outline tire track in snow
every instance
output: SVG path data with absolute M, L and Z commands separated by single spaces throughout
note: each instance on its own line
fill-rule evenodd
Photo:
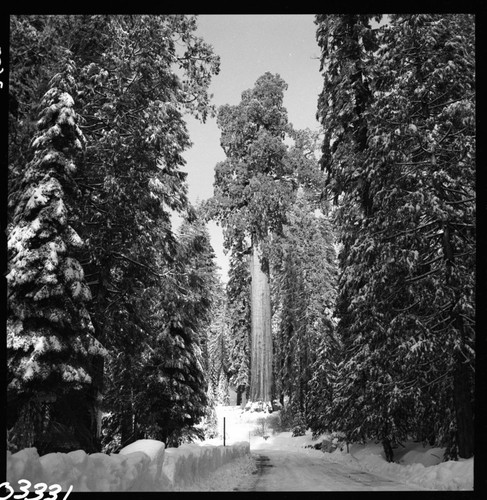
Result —
M 331 463 L 320 458 L 296 451 L 284 450 L 265 450 L 264 453 L 253 452 L 256 469 L 253 473 L 254 477 L 244 484 L 240 484 L 235 490 L 240 491 L 412 491 L 422 489 L 407 485 L 338 463 Z

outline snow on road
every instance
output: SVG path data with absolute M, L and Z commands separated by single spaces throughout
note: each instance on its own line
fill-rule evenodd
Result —
M 252 477 L 246 478 L 236 489 L 240 491 L 408 491 L 417 490 L 422 488 L 412 487 L 342 464 L 324 461 L 321 452 L 318 454 L 287 450 L 263 449 L 252 452 L 256 460 L 257 469 Z
M 278 418 L 278 411 L 271 414 L 243 412 L 231 407 L 219 407 L 219 421 L 225 416 L 227 420 L 226 433 L 228 441 L 249 439 L 251 452 L 255 462 L 255 470 L 243 476 L 237 486 L 233 482 L 231 490 L 248 491 L 377 491 L 422 490 L 420 486 L 407 484 L 366 471 L 358 465 L 333 461 L 330 455 L 326 458 L 322 451 L 305 447 L 315 443 L 308 432 L 306 436 L 292 437 L 291 432 L 273 432 L 271 428 Z M 262 434 L 268 434 L 264 439 Z
M 240 459 L 226 465 L 206 480 L 204 484 L 194 485 L 191 490 L 211 491 L 366 491 L 473 490 L 473 458 L 456 461 L 442 462 L 443 450 L 412 441 L 403 443 L 402 447 L 395 450 L 395 463 L 388 463 L 385 459 L 381 444 L 372 442 L 350 444 L 350 448 L 339 448 L 329 454 L 313 448 L 323 437 L 329 441 L 333 438 L 329 435 L 313 438 L 309 430 L 302 436 L 293 437 L 291 431 L 283 431 L 275 426 L 279 421 L 279 411 L 268 414 L 243 411 L 238 407 L 217 406 L 218 430 L 225 428 L 226 444 L 249 440 L 252 455 L 246 459 Z M 222 444 L 222 432 L 212 443 Z

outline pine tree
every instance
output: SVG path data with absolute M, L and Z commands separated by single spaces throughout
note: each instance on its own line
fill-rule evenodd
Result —
M 322 52 L 320 69 L 324 74 L 324 86 L 318 100 L 317 116 L 322 124 L 325 136 L 323 142 L 321 164 L 327 175 L 327 183 L 337 202 L 340 194 L 355 191 L 358 204 L 366 216 L 371 215 L 371 198 L 369 192 L 369 180 L 361 169 L 363 153 L 367 143 L 367 122 L 366 118 L 371 97 L 368 71 L 364 62 L 364 52 L 375 46 L 374 39 L 369 25 L 372 16 L 364 15 L 343 14 L 341 15 L 316 15 L 317 40 Z
M 213 307 L 213 297 L 217 290 L 218 284 L 213 250 L 211 246 L 208 233 L 201 220 L 197 218 L 183 222 L 178 234 L 178 256 L 172 279 L 167 282 L 164 288 L 161 306 L 166 310 L 161 313 L 162 323 L 155 343 L 147 349 L 148 361 L 141 372 L 147 387 L 137 394 L 136 414 L 141 415 L 140 424 L 146 426 L 145 436 L 164 441 L 169 446 L 177 446 L 184 440 L 204 437 L 195 426 L 207 413 L 208 400 L 207 395 L 208 382 L 204 368 L 205 361 L 202 356 L 202 348 L 207 341 Z
M 130 394 L 113 395 L 123 405 L 138 386 L 126 369 L 130 360 L 142 360 L 143 346 L 153 335 L 150 317 L 143 308 L 133 308 L 134 301 L 142 301 L 148 287 L 156 287 L 165 265 L 179 258 L 169 216 L 170 210 L 183 212 L 188 208 L 185 175 L 180 169 L 184 164 L 182 153 L 190 144 L 182 114 L 184 109 L 204 118 L 209 110 L 207 88 L 211 74 L 217 72 L 217 61 L 210 48 L 194 35 L 195 18 L 183 16 L 110 16 L 105 29 L 108 37 L 101 40 L 105 45 L 97 50 L 95 60 L 87 60 L 82 74 L 86 88 L 85 128 L 97 139 L 97 147 L 87 152 L 86 161 L 92 170 L 83 183 L 87 194 L 86 215 L 83 230 L 90 240 L 90 251 L 85 257 L 87 271 L 91 275 L 92 291 L 98 296 L 93 315 L 97 329 L 110 346 L 118 360 L 109 376 L 116 379 L 128 377 L 124 386 Z M 123 411 L 127 413 L 127 428 L 123 430 L 124 441 L 134 439 L 134 430 L 131 426 L 133 409 L 129 404 Z M 90 18 L 86 22 L 88 30 L 106 19 Z M 184 40 L 184 51 L 175 50 L 178 36 Z M 177 77 L 175 71 L 178 67 L 184 78 Z M 90 47 L 82 47 L 83 53 Z
M 8 162 L 8 220 L 11 220 L 21 192 L 20 184 L 23 178 L 25 165 L 32 160 L 35 151 L 30 147 L 32 138 L 37 132 L 38 106 L 44 95 L 49 89 L 49 83 L 54 75 L 60 72 L 65 61 L 70 55 L 64 44 L 60 43 L 64 29 L 61 16 L 35 15 L 37 16 L 13 15 L 10 18 L 9 67 Z M 70 92 L 75 100 L 78 111 L 81 106 L 72 88 Z
M 87 18 L 78 29 L 92 30 L 101 25 L 106 36 L 97 41 L 100 46 L 93 48 L 90 41 L 83 40 L 78 50 L 86 60 L 82 76 L 85 87 L 85 129 L 97 139 L 98 147 L 87 152 L 86 161 L 93 168 L 83 183 L 87 193 L 83 229 L 91 243 L 90 252 L 85 255 L 86 268 L 91 278 L 92 289 L 97 298 L 93 316 L 97 330 L 110 346 L 114 356 L 109 365 L 108 378 L 125 381 L 121 387 L 109 385 L 114 391 L 109 397 L 126 417 L 122 421 L 122 442 L 126 444 L 137 437 L 134 422 L 134 403 L 129 403 L 138 386 L 134 364 L 143 369 L 143 346 L 153 342 L 152 321 L 147 309 L 132 304 L 146 302 L 147 290 L 157 288 L 157 283 L 164 275 L 165 265 L 178 258 L 177 244 L 170 223 L 169 210 L 181 212 L 187 209 L 185 174 L 179 170 L 184 163 L 182 153 L 190 144 L 182 114 L 184 108 L 205 119 L 209 109 L 207 88 L 211 74 L 217 72 L 217 61 L 210 48 L 191 33 L 196 29 L 195 18 L 184 16 L 96 16 Z M 184 52 L 176 51 L 176 40 L 180 36 L 184 41 Z M 183 82 L 174 74 L 177 66 L 186 77 Z M 94 50 L 96 58 L 90 57 Z
M 345 20 L 343 15 L 318 20 L 318 34 L 324 55 L 325 85 L 320 102 L 320 115 L 326 130 L 323 161 L 329 176 L 329 187 L 339 201 L 338 216 L 342 245 L 338 303 L 339 331 L 343 350 L 332 404 L 326 411 L 325 422 L 346 433 L 349 440 L 374 437 L 382 441 L 387 459 L 393 460 L 392 444 L 416 432 L 433 442 L 447 447 L 446 457 L 455 455 L 455 440 L 459 445 L 461 456 L 468 456 L 472 449 L 471 430 L 472 373 L 468 367 L 473 361 L 473 286 L 472 236 L 474 211 L 473 162 L 473 80 L 472 31 L 465 16 L 411 16 L 392 16 L 392 24 L 374 35 L 365 23 L 358 22 L 355 29 L 339 31 Z M 347 72 L 346 57 L 337 58 L 350 44 L 357 49 L 344 54 L 354 54 Z M 351 111 L 357 126 L 347 128 L 341 121 Z M 455 439 L 455 407 L 460 428 Z M 466 258 L 461 264 L 454 257 L 458 254 Z M 350 77 L 361 72 L 359 81 Z M 356 92 L 365 86 L 366 93 Z
M 210 388 L 214 401 L 218 404 L 224 404 L 224 401 L 229 401 L 228 380 L 230 376 L 229 365 L 229 322 L 227 301 L 223 284 L 219 283 L 219 287 L 215 290 L 214 303 L 212 311 L 212 320 L 207 334 L 206 364 L 205 368 L 208 375 Z M 223 387 L 223 393 L 219 395 L 219 386 Z
M 380 171 L 387 169 L 396 186 L 394 195 L 378 182 L 377 191 L 382 207 L 383 219 L 389 230 L 382 236 L 389 246 L 393 239 L 396 265 L 403 267 L 404 278 L 394 285 L 405 300 L 395 306 L 393 322 L 396 330 L 406 330 L 410 335 L 399 351 L 420 376 L 419 407 L 424 409 L 417 420 L 429 439 L 447 447 L 447 457 L 470 457 L 473 453 L 474 307 L 475 257 L 475 147 L 474 18 L 464 15 L 412 16 L 392 16 L 392 28 L 384 32 L 379 51 L 376 102 L 373 109 L 371 155 L 385 159 L 372 165 Z M 435 402 L 436 410 L 426 415 L 431 402 Z M 401 222 L 390 220 L 390 213 L 396 213 Z
M 324 402 L 318 400 L 319 396 L 310 391 L 311 386 L 315 391 L 321 385 L 330 385 L 330 378 L 334 369 L 335 339 L 333 311 L 335 303 L 336 285 L 336 257 L 334 247 L 334 237 L 329 220 L 311 201 L 316 195 L 301 188 L 294 204 L 288 213 L 288 221 L 285 225 L 282 237 L 275 241 L 272 256 L 272 274 L 275 285 L 273 300 L 279 313 L 275 335 L 276 339 L 276 387 L 281 393 L 281 400 L 288 396 L 290 406 L 301 413 L 309 422 L 319 417 L 319 409 Z M 309 414 L 314 407 L 314 416 Z M 327 378 L 322 378 L 324 370 Z
M 250 392 L 250 355 L 251 351 L 250 304 L 250 273 L 247 253 L 242 250 L 243 241 L 238 245 L 234 245 L 230 255 L 229 280 L 226 289 L 228 304 L 229 328 L 229 362 L 230 383 L 237 388 L 237 400 L 240 405 L 243 393 L 248 400 Z
M 37 134 L 32 143 L 35 157 L 27 164 L 19 187 L 18 200 L 8 230 L 8 300 L 7 304 L 8 404 L 9 424 L 13 425 L 12 438 L 18 448 L 36 445 L 41 453 L 53 446 L 53 427 L 56 423 L 64 426 L 66 433 L 71 432 L 79 445 L 81 429 L 73 429 L 75 410 L 68 415 L 59 414 L 60 408 L 70 406 L 69 399 L 81 397 L 77 393 L 95 393 L 93 359 L 104 354 L 104 350 L 93 337 L 94 330 L 86 304 L 91 298 L 82 267 L 74 255 L 75 250 L 82 246 L 83 242 L 70 223 L 70 208 L 78 189 L 73 177 L 77 169 L 75 162 L 86 141 L 78 126 L 73 98 L 67 91 L 72 83 L 72 61 L 67 61 L 65 71 L 55 76 L 42 101 Z M 82 416 L 78 418 L 78 427 L 86 425 Z M 86 406 L 79 409 L 85 413 L 91 410 Z M 82 445 L 94 447 L 89 441 Z
M 115 429 L 122 422 L 122 441 L 126 444 L 136 438 L 138 426 L 135 417 L 136 394 L 142 382 L 138 376 L 147 361 L 145 351 L 156 339 L 157 311 L 162 305 L 152 294 L 167 286 L 166 273 L 173 273 L 180 255 L 170 219 L 170 210 L 185 212 L 188 208 L 185 174 L 179 170 L 184 164 L 182 153 L 190 144 L 182 114 L 187 111 L 204 120 L 212 108 L 209 104 L 208 86 L 211 76 L 218 72 L 218 59 L 207 44 L 195 35 L 197 17 L 180 15 L 158 16 L 132 16 L 85 15 L 81 16 L 19 16 L 12 20 L 11 40 L 19 44 L 12 47 L 12 101 L 20 112 L 11 114 L 12 124 L 9 137 L 12 152 L 10 204 L 15 204 L 19 172 L 22 168 L 22 155 L 16 154 L 15 145 L 26 141 L 35 97 L 46 84 L 66 48 L 74 61 L 75 97 L 80 118 L 79 126 L 87 139 L 87 147 L 80 158 L 76 181 L 81 193 L 71 212 L 71 225 L 87 244 L 75 254 L 83 269 L 94 300 L 88 306 L 96 337 L 104 342 L 110 353 L 105 362 L 105 381 L 104 408 Z M 29 65 L 25 64 L 20 54 L 29 56 Z

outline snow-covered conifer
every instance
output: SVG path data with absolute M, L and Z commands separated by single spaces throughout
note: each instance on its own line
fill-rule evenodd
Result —
M 93 326 L 85 303 L 92 298 L 81 266 L 73 254 L 83 243 L 69 222 L 68 194 L 76 189 L 72 176 L 76 169 L 75 156 L 83 148 L 84 138 L 78 126 L 72 96 L 58 87 L 51 87 L 42 100 L 38 131 L 32 143 L 35 154 L 26 167 L 20 186 L 20 191 L 8 232 L 8 271 L 7 278 L 8 292 L 7 345 L 8 367 L 8 393 L 13 412 L 22 414 L 23 408 L 42 393 L 51 401 L 73 390 L 89 386 L 93 382 L 90 372 L 89 357 L 103 354 L 103 349 L 93 336 Z M 22 443 L 29 446 L 34 443 Z
M 323 53 L 324 87 L 319 102 L 319 117 L 325 129 L 322 160 L 330 192 L 338 202 L 337 219 L 341 248 L 337 306 L 338 330 L 343 349 L 332 400 L 324 419 L 351 440 L 374 438 L 383 442 L 387 460 L 393 460 L 393 444 L 411 435 L 447 447 L 447 456 L 469 458 L 473 453 L 473 413 L 474 349 L 475 203 L 474 24 L 471 15 L 391 15 L 389 24 L 374 33 L 368 16 L 336 15 L 318 16 L 318 41 Z

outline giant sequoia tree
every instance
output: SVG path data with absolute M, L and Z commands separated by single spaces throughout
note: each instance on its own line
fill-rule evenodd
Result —
M 448 447 L 446 457 L 470 457 L 473 452 L 473 372 L 475 240 L 474 137 L 474 74 L 473 19 L 462 15 L 422 15 L 392 16 L 390 24 L 374 34 L 365 16 L 318 16 L 318 40 L 323 53 L 324 89 L 319 102 L 319 116 L 325 129 L 323 164 L 328 176 L 329 188 L 339 202 L 337 213 L 342 246 L 338 304 L 339 330 L 343 351 L 332 403 L 325 411 L 324 422 L 344 432 L 352 440 L 370 436 L 382 440 L 388 460 L 393 459 L 391 443 L 413 436 Z
M 216 166 L 215 179 L 215 195 L 216 217 L 222 222 L 228 248 L 245 240 L 249 241 L 251 284 L 251 322 L 252 326 L 250 400 L 270 401 L 272 388 L 272 339 L 268 257 L 264 253 L 263 246 L 273 232 L 280 229 L 287 197 L 293 187 L 282 178 L 288 173 L 289 163 L 285 162 L 286 147 L 283 141 L 288 126 L 286 110 L 283 106 L 283 93 L 287 85 L 279 76 L 266 73 L 257 80 L 254 88 L 243 92 L 241 103 L 235 106 L 225 105 L 220 108 L 218 114 L 218 125 L 222 131 L 221 144 L 227 158 Z

